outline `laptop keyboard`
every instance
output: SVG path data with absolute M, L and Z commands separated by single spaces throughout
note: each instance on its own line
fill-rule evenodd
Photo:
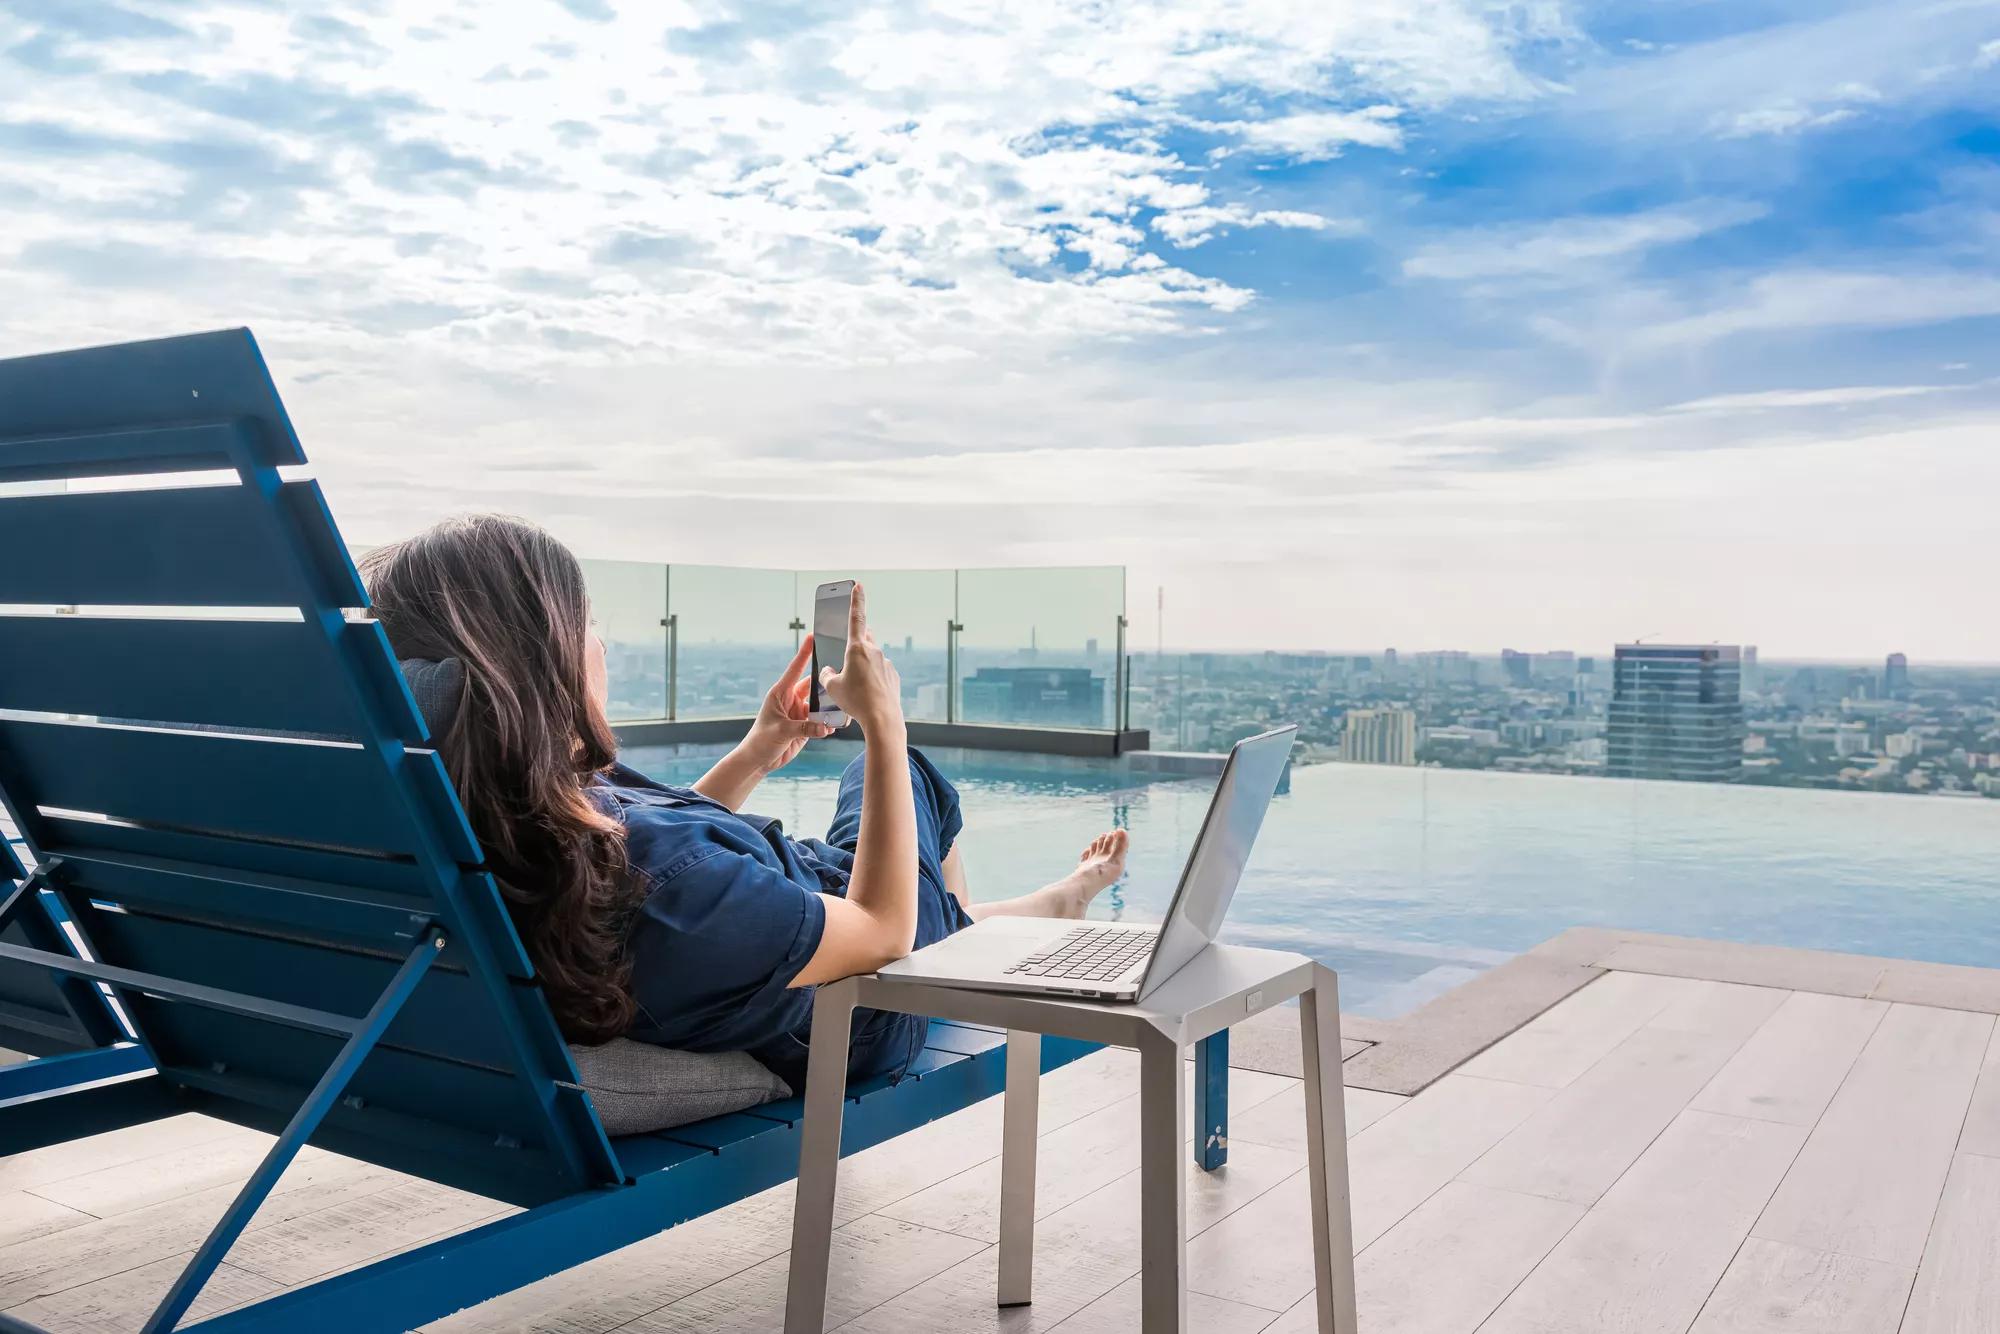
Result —
M 1080 927 L 1066 934 L 1049 947 L 1005 970 L 1006 974 L 1074 981 L 1107 981 L 1119 979 L 1150 955 L 1156 940 L 1156 935 L 1106 927 Z

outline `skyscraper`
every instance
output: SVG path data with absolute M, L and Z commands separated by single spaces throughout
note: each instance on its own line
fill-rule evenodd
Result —
M 1402 765 L 1414 765 L 1416 761 L 1416 721 L 1414 711 L 1406 709 L 1385 708 L 1381 709 L 1353 709 L 1346 712 L 1340 750 L 1341 759 L 1349 762 Z
M 1607 775 L 1617 777 L 1731 782 L 1741 777 L 1745 725 L 1741 694 L 1741 653 L 1737 646 L 1628 644 L 1615 647 L 1613 695 L 1609 710 Z
M 1894 700 L 1906 698 L 1909 692 L 1908 661 L 1905 654 L 1898 652 L 1889 655 L 1886 660 L 1883 676 L 1883 698 Z
M 960 695 L 965 721 L 999 723 L 1071 727 L 1102 727 L 1105 720 L 1105 679 L 1084 668 L 1001 667 L 979 667 L 973 676 L 962 679 Z
M 1507 685 L 1518 688 L 1526 688 L 1531 684 L 1532 655 L 1509 648 L 1503 649 L 1502 656 L 1503 669 Z

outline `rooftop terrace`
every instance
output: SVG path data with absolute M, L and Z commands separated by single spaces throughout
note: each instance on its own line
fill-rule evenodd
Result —
M 1350 1020 L 1346 1072 L 1361 1321 L 1366 1334 L 1841 1331 L 1929 1334 L 1992 1329 L 2000 1301 L 2000 971 L 1600 930 L 1564 934 L 1396 1021 Z M 854 1157 L 843 1170 L 829 1327 L 854 1331 L 1137 1330 L 1136 1060 L 1106 1050 L 1044 1079 L 1036 1304 L 1007 1312 L 993 1309 L 1000 1109 L 996 1098 Z M 0 1161 L 0 1312 L 63 1330 L 128 1330 L 158 1296 L 268 1142 L 253 1132 L 191 1115 Z M 1300 1092 L 1281 1032 L 1238 1030 L 1230 1163 L 1212 1176 L 1190 1169 L 1191 1320 L 1204 1333 L 1308 1331 L 1311 1277 Z M 792 1188 L 788 1185 L 426 1328 L 433 1331 L 767 1331 L 781 1319 Z M 197 1316 L 309 1281 L 505 1212 L 492 1202 L 311 1150 L 282 1182 L 196 1307 Z

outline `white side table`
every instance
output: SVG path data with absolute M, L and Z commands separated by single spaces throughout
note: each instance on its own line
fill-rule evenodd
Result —
M 1184 1050 L 1221 1029 L 1297 996 L 1300 1004 L 1319 1334 L 1357 1334 L 1336 975 L 1301 954 L 1213 945 L 1141 1004 L 1111 1004 L 1004 994 L 863 976 L 819 988 L 812 1030 L 787 1299 L 786 1334 L 821 1334 L 824 1316 L 852 1010 L 859 1006 L 1008 1029 L 997 1304 L 1007 1306 L 1031 1302 L 1041 1034 L 1048 1034 L 1137 1049 L 1141 1057 L 1142 1312 L 1144 1334 L 1178 1334 L 1187 1329 L 1185 1264 L 1186 1208 L 1183 1148 L 1188 1132 Z

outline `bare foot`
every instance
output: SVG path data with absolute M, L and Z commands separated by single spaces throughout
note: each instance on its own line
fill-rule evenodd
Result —
M 1041 892 L 1047 899 L 1052 910 L 1049 915 L 1067 918 L 1080 918 L 1085 915 L 1091 901 L 1123 875 L 1129 844 L 1129 835 L 1125 829 L 1115 829 L 1097 837 L 1083 852 L 1076 868 L 1066 877 L 1048 886 Z

